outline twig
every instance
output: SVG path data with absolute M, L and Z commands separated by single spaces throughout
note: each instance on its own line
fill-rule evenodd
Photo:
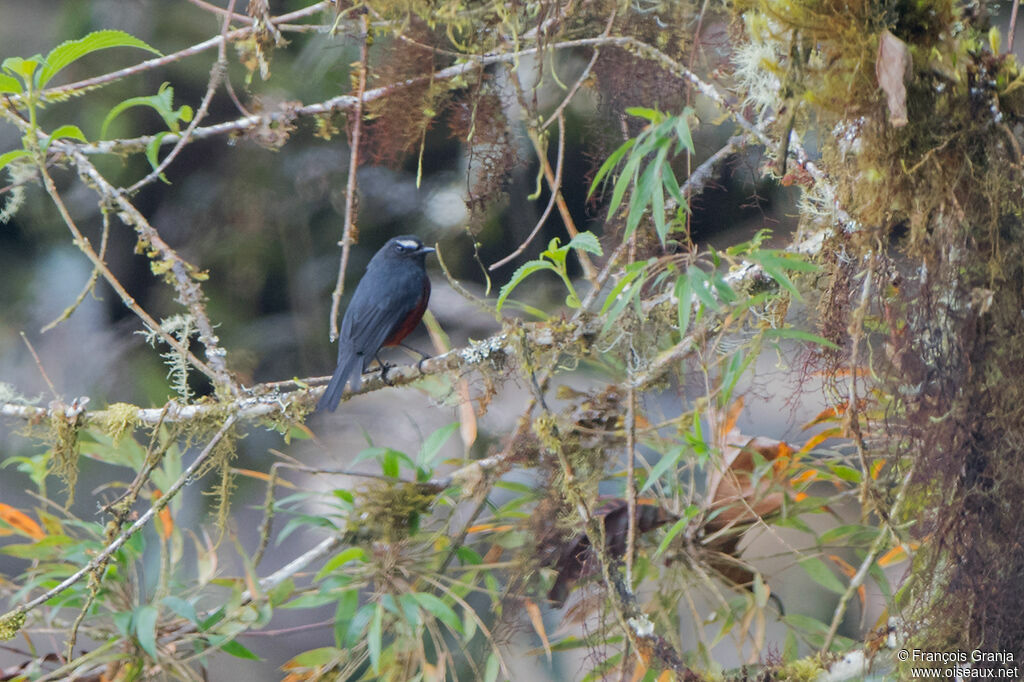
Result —
M 229 0 L 227 11 L 224 16 L 221 31 L 217 59 L 212 68 L 204 97 L 185 131 L 181 134 L 168 155 L 149 173 L 126 190 L 127 194 L 133 194 L 143 187 L 159 178 L 164 171 L 173 161 L 188 142 L 191 135 L 208 113 L 209 105 L 227 70 L 226 48 L 228 41 L 227 35 L 234 9 L 235 0 Z
M 627 535 L 625 557 L 626 585 L 632 587 L 633 583 L 632 572 L 635 554 L 637 494 L 635 475 L 636 443 L 636 390 L 632 385 L 627 390 L 627 402 L 625 420 L 625 425 L 627 466 L 626 487 L 627 511 Z
M 0 622 L 6 621 L 18 614 L 25 614 L 60 594 L 105 562 L 137 532 L 166 507 L 183 487 L 193 481 L 193 476 L 212 454 L 216 447 L 237 420 L 236 415 L 230 415 L 204 449 L 179 477 L 151 507 L 83 567 L 51 589 L 31 600 L 0 616 Z
M 344 282 L 355 228 L 356 194 L 363 107 L 363 100 L 365 93 L 368 64 L 368 51 L 369 37 L 366 14 L 362 14 L 361 19 L 363 31 L 361 44 L 357 91 L 352 119 L 352 132 L 350 140 L 350 155 L 348 175 L 346 187 L 345 210 L 343 233 L 340 243 L 342 250 L 336 287 L 333 291 L 329 325 L 329 338 L 333 342 L 339 338 L 338 319 L 340 303 L 344 288 Z
M 1009 24 L 1008 33 L 1007 48 L 1006 53 L 1013 53 L 1013 48 L 1015 33 L 1015 27 L 1019 8 L 1020 0 L 1014 0 L 1011 12 L 1011 16 Z
M 199 370 L 216 382 L 218 374 L 193 354 L 171 334 L 163 330 L 160 324 L 155 320 L 137 303 L 94 250 L 88 240 L 81 232 L 65 206 L 46 167 L 39 167 L 45 188 L 56 206 L 62 218 L 75 238 L 75 243 L 100 271 L 108 283 L 113 287 L 127 307 L 133 311 L 148 327 L 160 335 L 172 348 L 184 357 Z
M 209 3 L 204 0 L 187 0 L 187 1 L 203 10 L 223 16 L 230 20 L 232 19 L 244 22 L 250 22 L 253 20 L 247 15 L 241 14 L 233 12 L 233 1 L 227 10 Z
M 19 333 L 33 358 L 41 375 L 55 399 L 59 399 L 59 395 L 45 370 L 45 369 L 36 351 L 24 332 L 23 331 Z
M 488 267 L 488 271 L 493 271 L 513 260 L 523 252 L 536 236 L 542 228 L 556 203 L 559 192 L 553 189 L 550 194 L 549 201 L 544 211 L 538 220 L 534 228 L 524 241 L 511 253 Z M 561 188 L 565 146 L 565 133 L 564 118 L 559 111 L 557 118 L 559 126 L 558 147 L 556 162 L 556 167 L 553 188 Z
M 129 67 L 65 85 L 44 90 L 40 93 L 43 100 L 59 100 L 75 94 L 79 91 L 87 90 L 172 63 L 216 47 L 226 40 L 230 41 L 244 38 L 256 30 L 255 25 L 233 31 L 224 36 L 217 36 L 169 55 L 147 60 Z M 313 15 L 330 7 L 332 3 L 330 0 L 323 0 L 305 8 L 273 18 L 272 23 L 277 24 Z M 21 96 L 11 94 L 10 99 L 15 103 L 20 102 Z
M 100 269 L 94 267 L 90 276 L 85 285 L 72 304 L 65 309 L 58 317 L 43 327 L 40 331 L 44 333 L 54 328 L 62 322 L 68 319 L 81 304 L 85 298 L 94 288 L 101 273 Z M 103 228 L 98 256 L 104 262 L 108 243 L 110 222 L 109 213 L 105 208 L 101 208 Z

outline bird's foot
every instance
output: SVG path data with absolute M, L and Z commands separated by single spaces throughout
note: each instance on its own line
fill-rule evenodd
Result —
M 395 385 L 388 379 L 388 371 L 396 366 L 391 364 L 385 363 L 380 363 L 380 377 L 382 382 L 389 386 Z

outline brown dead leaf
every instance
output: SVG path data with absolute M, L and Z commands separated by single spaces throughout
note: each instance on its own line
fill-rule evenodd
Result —
M 876 77 L 879 85 L 886 95 L 890 122 L 894 127 L 902 127 L 908 123 L 906 100 L 906 83 L 911 76 L 912 59 L 907 44 L 895 36 L 888 30 L 884 30 L 880 37 L 876 63 Z

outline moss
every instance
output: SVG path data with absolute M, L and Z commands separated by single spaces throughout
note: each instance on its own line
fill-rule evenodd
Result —
M 14 638 L 22 628 L 26 620 L 26 612 L 19 609 L 0 620 L 0 641 L 6 641 Z
M 99 425 L 102 431 L 112 439 L 115 446 L 119 444 L 121 438 L 127 433 L 133 431 L 138 424 L 138 407 L 127 403 L 112 403 L 99 415 Z

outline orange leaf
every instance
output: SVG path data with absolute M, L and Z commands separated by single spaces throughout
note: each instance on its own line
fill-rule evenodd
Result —
M 552 657 L 552 652 L 543 621 L 542 615 L 539 606 L 532 600 L 526 597 L 524 604 L 532 625 L 535 631 L 541 639 L 545 652 L 550 664 Z
M 804 453 L 810 452 L 818 445 L 828 439 L 843 437 L 843 429 L 839 427 L 833 427 L 824 430 L 810 438 L 800 449 L 799 452 Z
M 158 530 L 161 536 L 165 541 L 169 539 L 173 531 L 174 525 L 169 507 L 167 505 L 157 513 L 158 524 Z M 162 492 L 158 490 L 154 490 L 152 494 L 152 498 L 154 502 L 158 501 L 162 496 Z
M 0 519 L 22 534 L 37 540 L 44 538 L 45 534 L 41 527 L 31 518 L 19 510 L 4 503 L 0 503 Z
M 657 682 L 672 682 L 677 679 L 673 671 L 669 670 L 665 670 L 659 676 Z
M 835 563 L 846 576 L 851 579 L 856 575 L 857 569 L 840 557 L 839 556 L 830 554 L 828 558 Z M 861 602 L 862 608 L 866 605 L 866 587 L 862 584 L 857 588 L 858 596 Z
M 887 552 L 877 560 L 878 565 L 882 568 L 902 562 L 908 558 L 903 545 L 898 545 Z M 919 543 L 911 543 L 911 549 L 916 549 Z
M 516 527 L 510 524 L 502 524 L 484 523 L 482 524 L 477 524 L 472 526 L 467 529 L 467 533 L 494 532 L 500 532 L 512 530 Z
M 870 469 L 870 475 L 873 480 L 877 480 L 877 479 L 880 474 L 886 463 L 885 459 L 879 459 L 871 464 Z

